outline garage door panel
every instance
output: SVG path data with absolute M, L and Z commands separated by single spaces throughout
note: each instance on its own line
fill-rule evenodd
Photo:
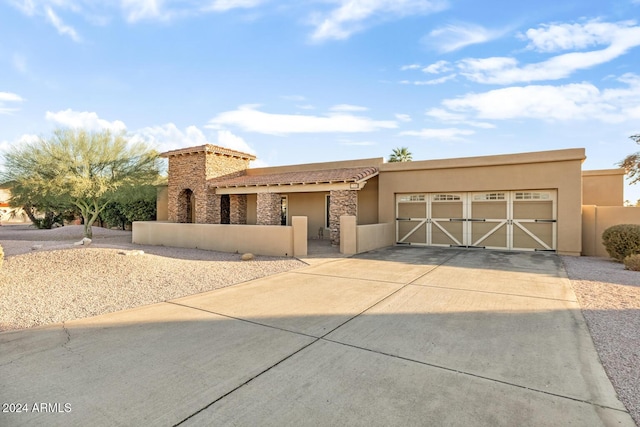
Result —
M 431 216 L 433 218 L 463 218 L 463 204 L 460 200 L 459 202 L 433 202 L 431 209 L 432 209 Z
M 513 219 L 553 219 L 553 201 L 514 201 L 513 206 Z
M 460 246 L 464 244 L 463 238 L 464 230 L 464 222 L 460 221 L 459 222 L 437 221 L 432 222 L 431 241 L 431 245 L 448 245 Z
M 426 202 L 418 203 L 414 202 L 412 203 L 398 203 L 398 211 L 397 218 L 427 218 L 427 211 Z
M 503 201 L 496 201 L 494 202 L 477 202 L 472 204 L 472 212 L 471 214 L 472 218 L 497 219 L 507 219 L 507 203 Z
M 506 221 L 500 222 L 472 222 L 471 243 L 472 246 L 479 246 L 495 248 L 507 248 L 508 244 L 508 227 Z
M 553 250 L 554 242 L 554 223 L 517 222 L 513 228 L 513 249 Z
M 427 227 L 426 221 L 398 221 L 398 242 L 402 243 L 421 244 L 426 245 Z

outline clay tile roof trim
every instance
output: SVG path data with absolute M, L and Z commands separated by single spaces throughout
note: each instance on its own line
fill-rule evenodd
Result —
M 325 184 L 360 182 L 364 180 L 372 178 L 378 174 L 378 169 L 375 167 L 366 167 L 364 168 L 351 168 L 309 171 L 278 173 L 263 175 L 246 175 L 228 179 L 220 178 L 215 178 L 208 180 L 209 186 L 215 188 L 275 186 L 294 185 Z
M 210 153 L 225 155 L 239 158 L 244 159 L 255 160 L 256 156 L 249 154 L 210 144 L 206 144 L 204 145 L 190 147 L 174 150 L 168 151 L 160 154 L 161 157 L 168 157 L 191 154 L 203 152 Z

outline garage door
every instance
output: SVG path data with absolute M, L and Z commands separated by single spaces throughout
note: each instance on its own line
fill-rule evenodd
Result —
M 398 244 L 405 244 L 431 246 L 450 246 L 516 250 L 539 250 L 554 251 L 556 247 L 556 192 L 552 190 L 534 190 L 530 191 L 509 191 L 445 193 L 404 194 L 396 196 L 396 231 Z

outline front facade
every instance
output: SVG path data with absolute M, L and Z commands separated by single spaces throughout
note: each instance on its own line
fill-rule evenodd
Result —
M 582 248 L 582 200 L 604 199 L 615 204 L 623 189 L 619 171 L 582 172 L 585 149 L 571 149 L 529 153 L 400 163 L 387 163 L 381 158 L 251 169 L 247 168 L 253 155 L 209 145 L 164 152 L 169 161 L 169 176 L 167 194 L 167 221 L 177 223 L 290 226 L 293 217 L 306 217 L 307 236 L 311 239 L 330 239 L 335 246 L 341 242 L 340 217 L 354 217 L 358 226 L 381 224 L 394 228 L 393 245 L 446 246 L 508 250 L 550 251 L 562 254 L 580 255 Z M 616 190 L 600 191 L 615 184 Z

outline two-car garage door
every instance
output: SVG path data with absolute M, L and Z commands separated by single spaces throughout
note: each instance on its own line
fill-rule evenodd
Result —
M 396 229 L 397 243 L 430 246 L 451 246 L 517 250 L 539 250 L 552 251 L 556 250 L 556 236 L 557 232 L 556 203 L 557 194 L 555 190 L 534 190 L 530 191 L 506 191 L 443 193 L 403 194 L 396 195 Z

